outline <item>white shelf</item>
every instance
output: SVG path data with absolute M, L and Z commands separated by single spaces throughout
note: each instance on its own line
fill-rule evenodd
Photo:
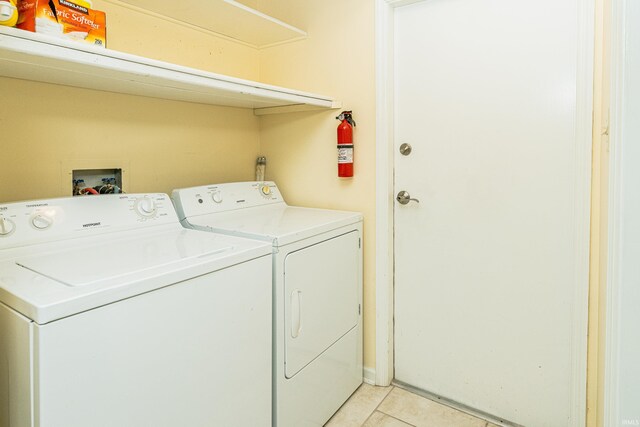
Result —
M 305 110 L 340 108 L 340 103 L 328 97 L 226 76 L 155 60 L 11 28 L 0 26 L 0 76 L 16 78 L 83 88 L 189 102 L 254 109 L 256 115 Z
M 179 2 L 172 0 L 105 0 L 109 2 L 133 6 L 138 10 L 149 11 L 161 15 L 241 41 L 257 48 L 262 48 L 290 41 L 306 38 L 307 33 L 302 30 L 242 4 L 233 0 L 183 0 Z

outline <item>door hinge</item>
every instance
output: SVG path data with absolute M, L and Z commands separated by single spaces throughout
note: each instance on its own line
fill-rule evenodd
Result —
M 361 238 L 359 238 L 359 248 L 361 248 Z
M 361 315 L 361 304 L 359 304 L 358 307 L 358 315 Z

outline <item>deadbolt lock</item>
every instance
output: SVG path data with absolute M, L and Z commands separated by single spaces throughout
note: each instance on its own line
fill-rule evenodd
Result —
M 399 150 L 402 155 L 407 156 L 411 153 L 412 149 L 412 147 L 411 145 L 407 143 L 402 143 L 399 149 Z

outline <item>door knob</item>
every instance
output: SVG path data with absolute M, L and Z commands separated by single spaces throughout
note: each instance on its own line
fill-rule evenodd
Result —
M 400 191 L 397 195 L 396 199 L 400 204 L 405 205 L 412 201 L 419 203 L 419 199 L 411 198 L 409 193 L 406 191 Z

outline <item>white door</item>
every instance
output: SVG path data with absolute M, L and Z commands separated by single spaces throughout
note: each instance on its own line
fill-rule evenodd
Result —
M 609 235 L 609 256 L 607 310 L 607 347 L 605 395 L 605 426 L 640 426 L 640 341 L 638 329 L 640 322 L 640 271 L 638 260 L 640 255 L 640 143 L 640 67 L 640 3 L 634 0 L 614 1 L 613 25 L 614 33 L 613 73 L 614 77 L 612 100 L 612 184 Z
M 502 419 L 530 427 L 580 425 L 584 410 L 588 230 L 588 157 L 590 122 L 580 116 L 580 73 L 590 74 L 579 67 L 579 0 L 542 0 L 531 2 L 508 0 L 431 0 L 396 8 L 394 16 L 395 166 L 395 193 L 406 189 L 415 200 L 405 205 L 395 202 L 395 379 Z M 412 146 L 410 155 L 399 154 L 403 142 Z

